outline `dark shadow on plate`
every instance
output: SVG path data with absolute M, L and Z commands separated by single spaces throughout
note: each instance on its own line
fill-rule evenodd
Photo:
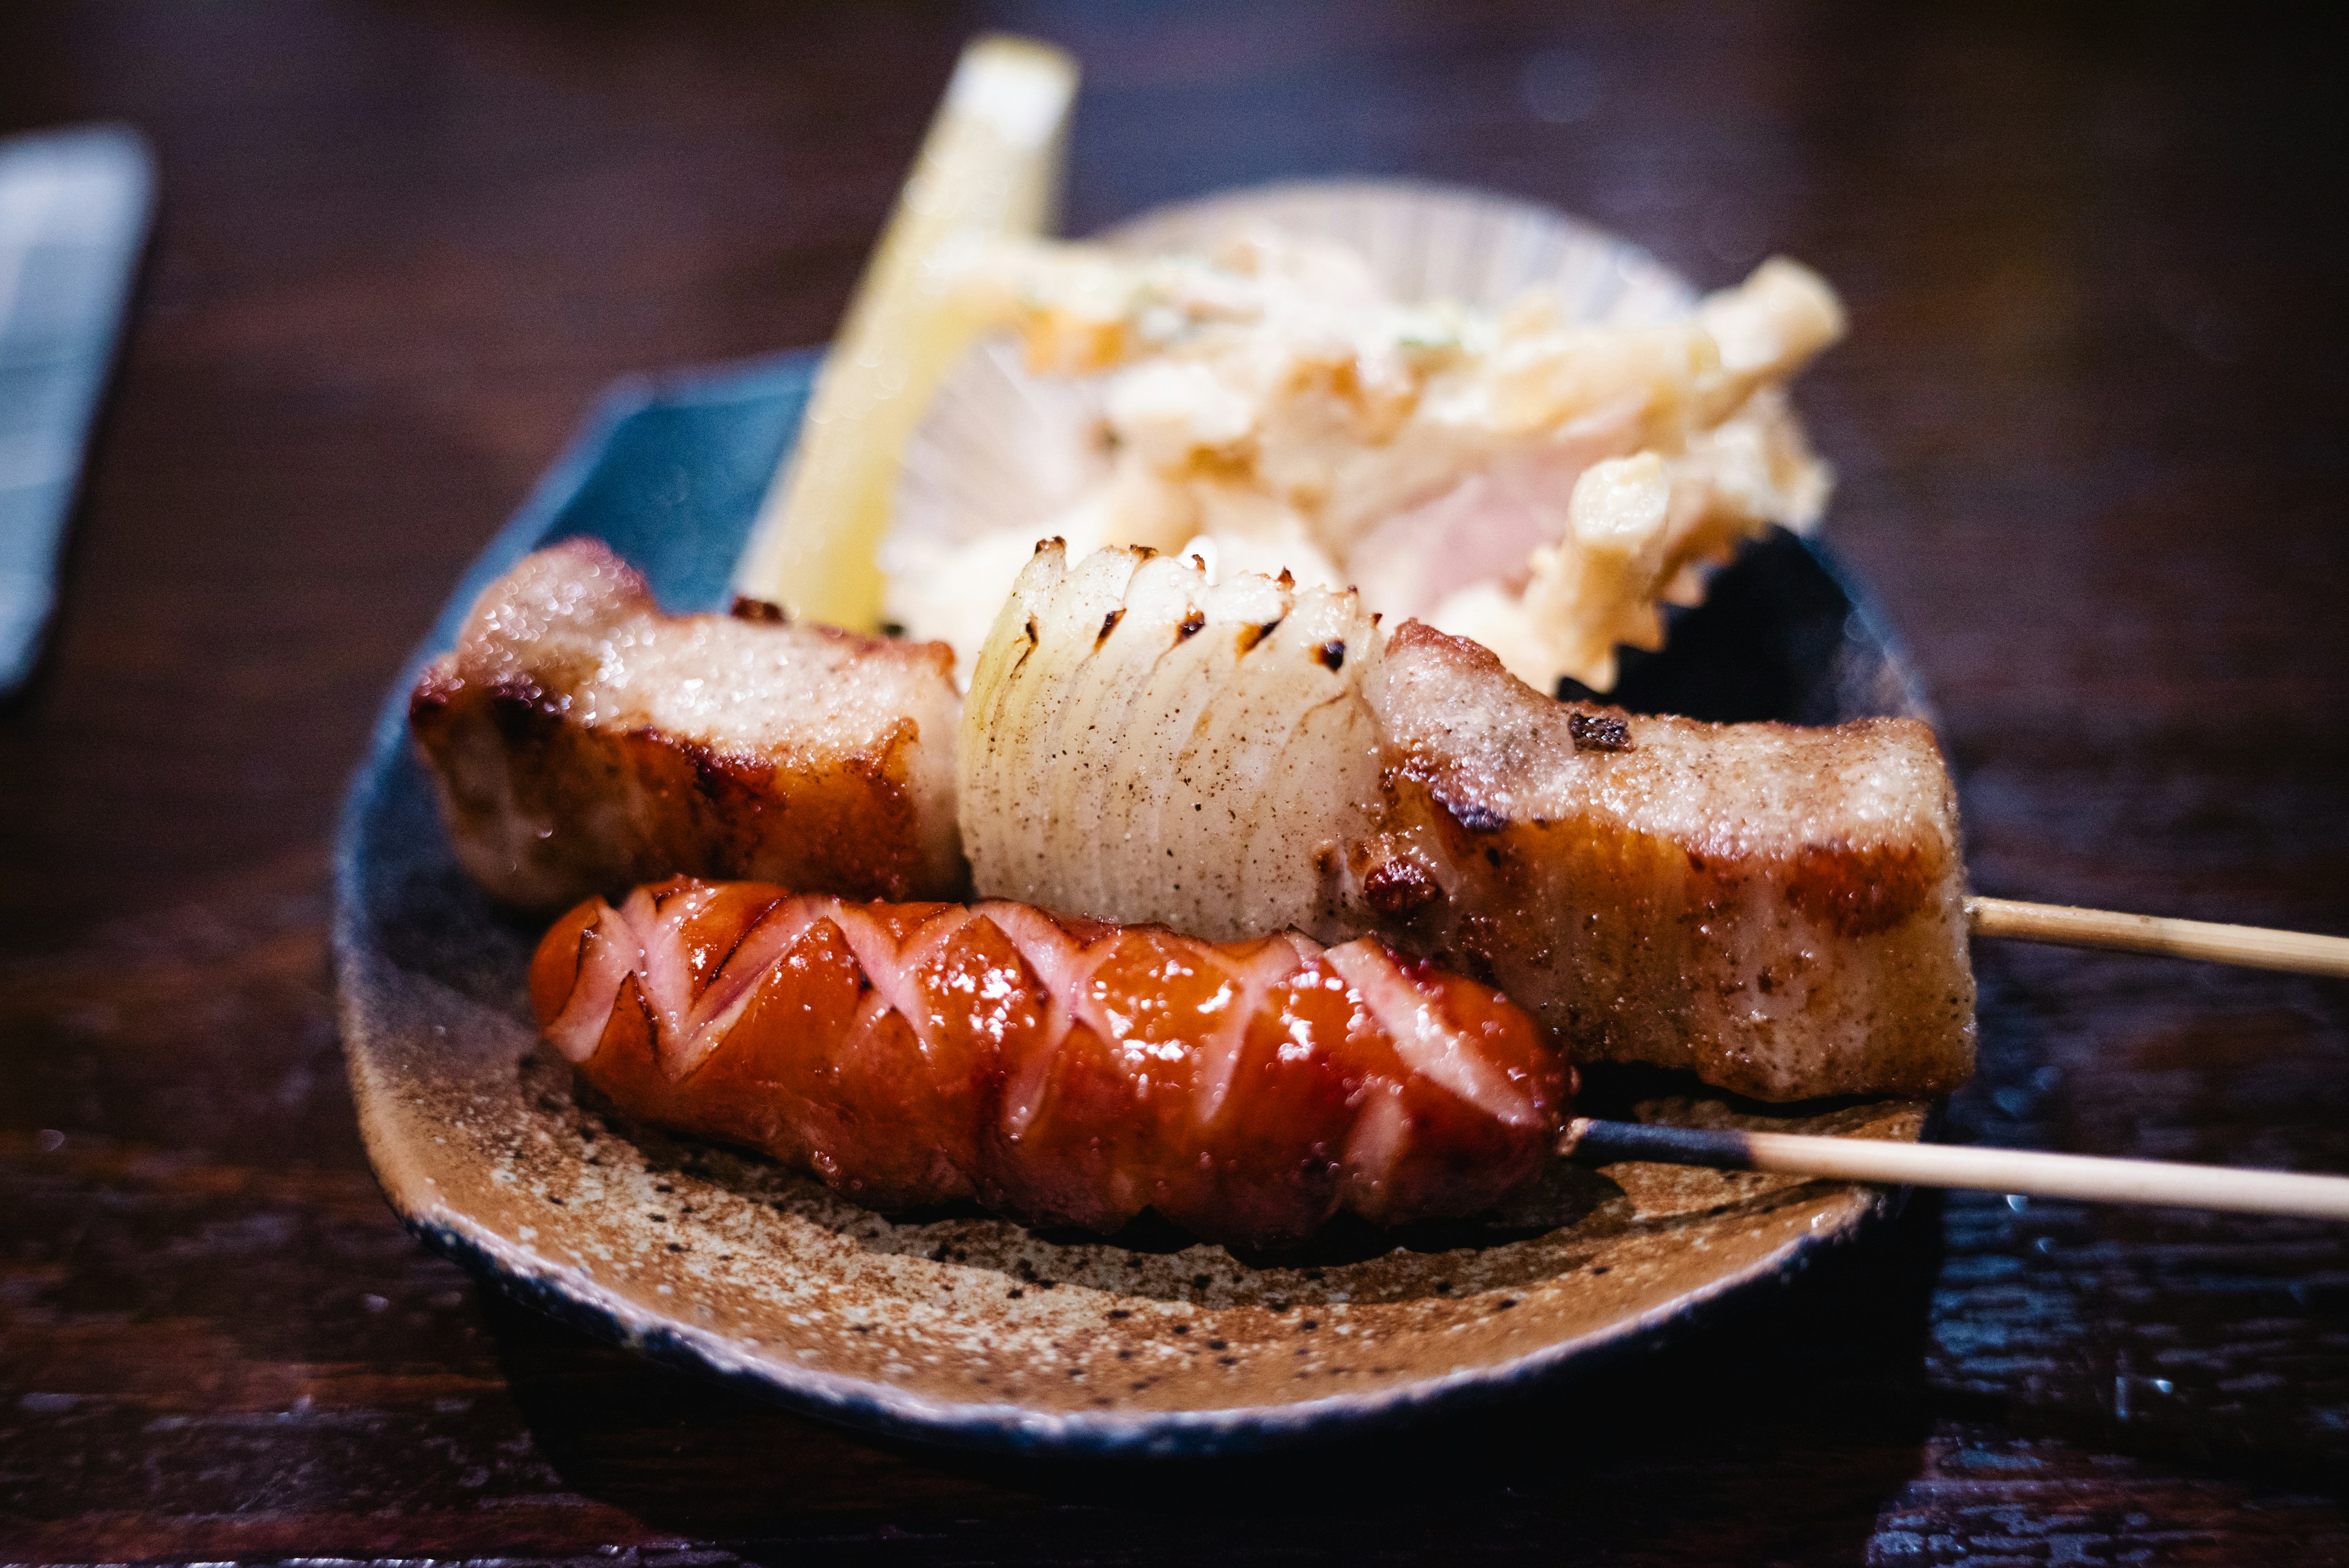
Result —
M 1610 702 L 1640 712 L 1677 714 L 1716 722 L 1774 721 L 1812 725 L 1833 723 L 1858 713 L 1929 714 L 1920 689 L 1879 615 L 1825 547 L 1775 529 L 1712 576 L 1702 604 L 1667 611 L 1667 645 L 1659 651 L 1620 649 L 1620 675 L 1614 691 L 1599 695 L 1571 680 L 1560 681 L 1559 697 Z

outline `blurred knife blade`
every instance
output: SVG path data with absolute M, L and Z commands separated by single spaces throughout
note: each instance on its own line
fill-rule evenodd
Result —
M 12 693 L 31 676 L 54 607 L 64 534 L 77 497 L 87 444 L 111 368 L 123 317 L 150 222 L 155 184 L 151 154 L 144 140 L 128 127 L 93 126 L 0 139 L 0 699 Z

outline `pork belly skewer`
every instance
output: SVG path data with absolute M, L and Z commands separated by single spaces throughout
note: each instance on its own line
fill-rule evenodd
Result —
M 1302 1241 L 1342 1210 L 1382 1224 L 1477 1214 L 1533 1177 L 1553 1152 L 1592 1164 L 1632 1160 L 2327 1218 L 2349 1218 L 2349 1179 L 1878 1141 L 1568 1119 L 1570 1069 L 1528 1016 L 1490 988 L 1396 956 L 1372 939 L 1327 949 L 1293 934 L 1216 945 L 1154 928 L 1069 919 L 1013 904 L 858 904 L 761 885 L 678 880 L 638 889 L 617 907 L 592 899 L 555 923 L 533 961 L 530 993 L 547 1038 L 626 1114 L 683 1132 L 752 1146 L 884 1210 L 967 1198 L 1028 1221 L 1113 1231 L 1149 1208 L 1205 1239 L 1264 1247 Z
M 1759 1097 L 1940 1091 L 1971 1070 L 1965 934 L 2041 934 L 2344 973 L 2343 940 L 1965 898 L 1944 770 L 1924 728 L 1890 721 L 1826 732 L 1695 723 L 1550 702 L 1493 669 L 1474 646 L 1408 625 L 1388 639 L 1344 599 L 1245 578 L 1209 592 L 1182 563 L 1112 558 L 1091 570 L 1124 582 L 1113 605 L 1077 597 L 1037 621 L 1041 662 L 973 699 L 988 723 L 964 803 L 986 821 L 985 889 L 1102 916 L 1154 919 L 1217 938 L 1269 934 L 1292 924 L 1332 942 L 1366 931 L 1501 982 L 1588 1057 L 1656 1061 Z M 577 540 L 530 557 L 481 595 L 454 651 L 426 670 L 410 709 L 461 862 L 502 901 L 543 909 L 669 873 L 763 877 L 853 897 L 961 898 L 969 886 L 956 829 L 955 730 L 962 711 L 941 650 L 750 618 L 661 615 L 640 577 L 599 545 Z M 1156 622 L 1169 657 L 1135 663 L 1130 640 Z M 1019 821 L 1033 869 L 1005 858 L 1001 823 Z M 1379 813 L 1350 813 L 1349 778 Z M 1050 672 L 1073 636 L 1079 668 Z M 1188 723 L 1182 748 L 1150 739 Z M 1590 927 L 1546 939 L 1577 912 Z

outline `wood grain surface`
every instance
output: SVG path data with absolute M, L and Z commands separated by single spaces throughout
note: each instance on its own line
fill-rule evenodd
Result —
M 46 673 L 0 723 L 0 1561 L 470 1557 L 507 1563 L 2349 1563 L 2349 1231 L 2336 1225 L 1952 1198 L 1916 1202 L 1891 1236 L 1670 1354 L 1458 1425 L 1247 1466 L 1105 1469 L 977 1460 L 854 1441 L 594 1345 L 480 1293 L 397 1229 L 360 1158 L 331 1021 L 324 840 L 378 698 L 459 572 L 614 375 L 817 341 L 829 332 L 962 38 L 988 25 L 1053 36 L 1084 59 L 1071 219 L 1088 228 L 1161 200 L 1281 174 L 1403 171 L 1517 192 L 1594 216 L 1713 284 L 1784 248 L 1846 290 L 1855 329 L 1801 396 L 1842 481 L 1830 536 L 1875 584 L 1942 707 L 1984 893 L 2349 932 L 2349 556 L 2344 81 L 2337 49 L 2225 8 L 1268 5 L 976 5 L 21 2 L 0 8 L 0 129 L 121 117 L 154 138 L 165 191 L 158 244 L 91 478 Z M 1951 1136 L 1992 1144 L 2349 1172 L 2349 982 L 1984 943 L 1982 1079 L 1951 1106 Z

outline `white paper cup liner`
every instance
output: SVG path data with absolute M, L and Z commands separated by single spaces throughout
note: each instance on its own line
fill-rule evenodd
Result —
M 1099 236 L 1114 248 L 1142 254 L 1210 252 L 1242 231 L 1263 228 L 1343 244 L 1361 255 L 1387 290 L 1405 304 L 1438 298 L 1497 308 L 1534 287 L 1553 291 L 1568 318 L 1590 323 L 1654 320 L 1685 313 L 1698 297 L 1695 288 L 1638 247 L 1591 224 L 1537 203 L 1468 189 L 1417 182 L 1357 179 L 1286 182 L 1212 196 L 1153 210 Z M 1107 472 L 1099 441 L 1103 388 L 1100 379 L 1030 376 L 1014 342 L 991 339 L 970 352 L 946 379 L 907 448 L 890 533 L 879 554 L 884 571 L 990 533 L 1040 527 Z

